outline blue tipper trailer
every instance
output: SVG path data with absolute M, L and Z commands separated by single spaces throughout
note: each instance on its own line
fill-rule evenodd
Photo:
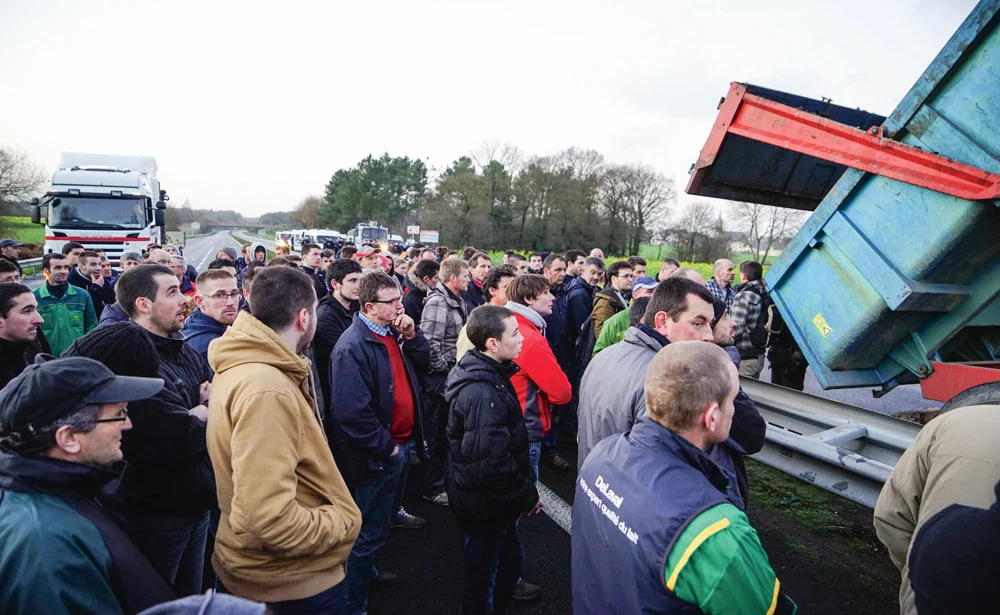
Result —
M 773 298 L 823 388 L 880 386 L 886 391 L 898 384 L 920 381 L 925 398 L 943 401 L 970 394 L 1000 399 L 1000 168 L 1000 0 L 983 0 L 971 13 L 888 118 L 734 82 L 692 174 L 687 192 L 815 211 L 764 277 Z

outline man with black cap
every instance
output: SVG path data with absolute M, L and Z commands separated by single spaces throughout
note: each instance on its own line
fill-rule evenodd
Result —
M 134 613 L 174 598 L 173 592 L 117 522 L 95 499 L 100 495 L 114 493 L 123 470 L 121 445 L 122 433 L 131 428 L 126 404 L 155 395 L 164 385 L 160 379 L 115 376 L 108 368 L 93 360 L 76 357 L 32 365 L 0 392 L 0 579 L 0 603 L 7 614 Z
M 17 267 L 19 277 L 23 277 L 23 272 L 18 262 L 20 255 L 20 250 L 23 244 L 13 239 L 3 239 L 0 243 L 0 259 L 2 259 L 10 262 Z

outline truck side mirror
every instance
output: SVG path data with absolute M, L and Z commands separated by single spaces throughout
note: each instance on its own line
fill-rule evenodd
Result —
M 164 227 L 165 223 L 164 209 L 157 209 L 154 213 L 154 225 L 158 227 Z
M 161 211 L 166 209 L 166 203 L 162 200 L 157 202 L 155 206 L 157 210 Z
M 38 203 L 37 204 L 38 198 L 32 199 L 31 214 L 31 222 L 34 224 L 41 224 L 40 207 Z

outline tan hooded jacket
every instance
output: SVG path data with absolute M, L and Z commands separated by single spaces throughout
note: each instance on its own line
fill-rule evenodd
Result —
M 914 597 L 908 576 L 908 553 L 912 540 L 926 521 L 948 506 L 958 504 L 986 509 L 995 501 L 994 487 L 1000 479 L 1000 447 L 997 442 L 1000 431 L 1000 406 L 983 405 L 955 409 L 930 421 L 921 431 L 914 442 L 900 458 L 882 490 L 874 512 L 874 523 L 877 535 L 886 547 L 893 562 L 901 570 L 900 611 L 903 615 L 916 614 Z
M 315 401 L 310 362 L 292 351 L 274 331 L 244 311 L 222 337 L 212 342 L 207 358 L 215 373 L 209 407 L 207 443 L 215 473 L 221 517 L 212 564 L 223 584 L 237 596 L 268 602 L 307 598 L 337 585 L 345 578 L 345 563 L 360 530 L 361 516 L 333 459 Z

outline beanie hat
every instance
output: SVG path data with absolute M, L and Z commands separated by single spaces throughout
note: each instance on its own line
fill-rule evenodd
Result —
M 238 256 L 236 249 L 229 247 L 225 247 L 220 250 L 229 256 L 231 260 L 235 262 Z
M 126 321 L 98 327 L 86 335 L 78 339 L 63 353 L 61 357 L 78 356 L 90 358 L 102 363 L 117 375 L 144 377 L 156 377 L 159 372 L 159 355 L 151 339 L 144 329 L 130 321 Z
M 715 329 L 714 328 L 721 319 L 725 314 L 727 310 L 725 302 L 719 299 L 714 299 L 713 302 L 714 315 L 711 324 L 711 328 Z

